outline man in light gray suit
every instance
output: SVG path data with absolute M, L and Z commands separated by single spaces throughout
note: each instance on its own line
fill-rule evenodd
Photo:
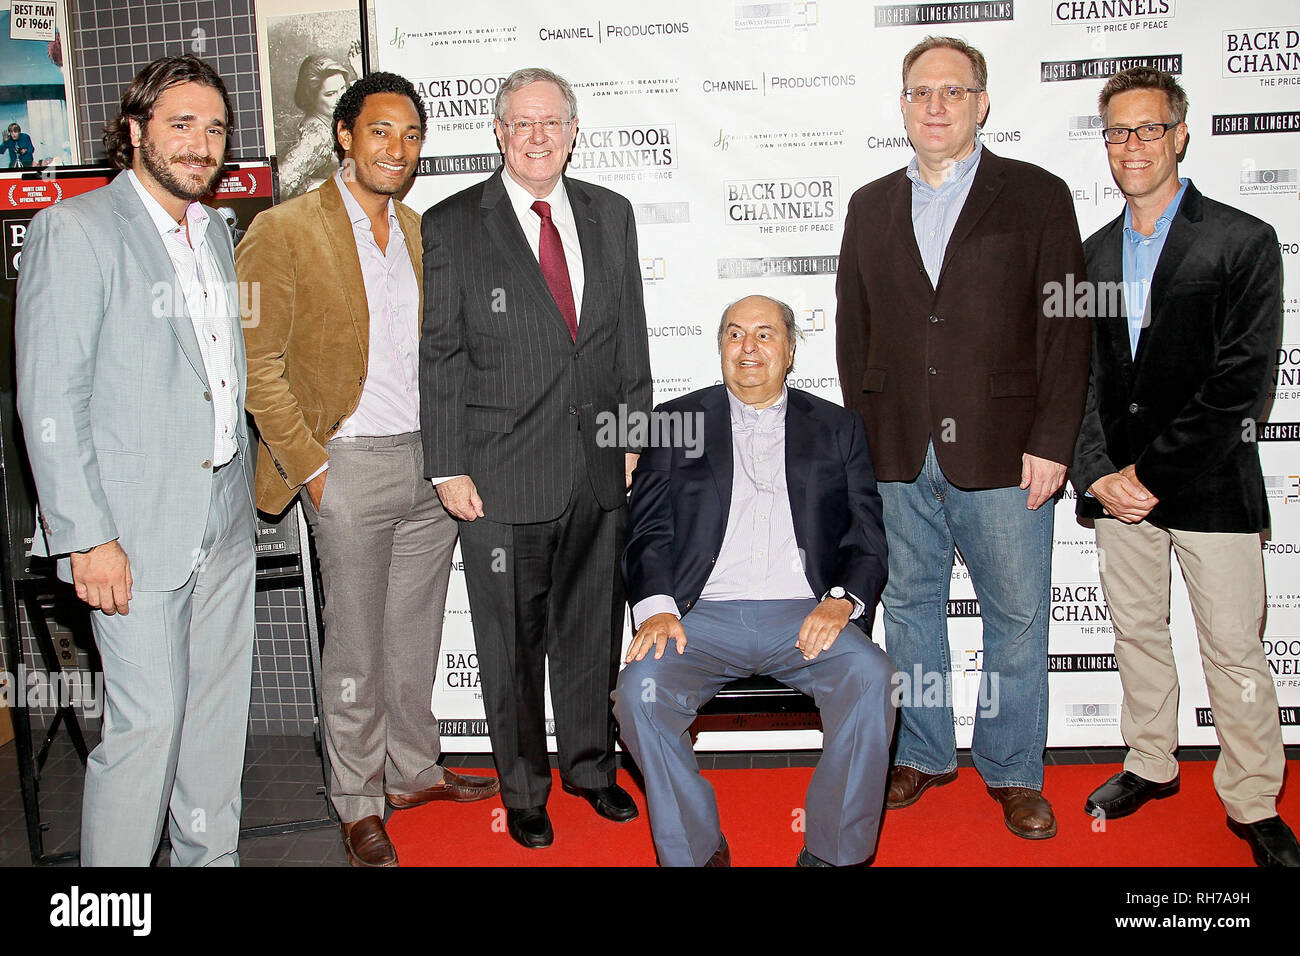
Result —
M 245 361 L 231 239 L 224 221 L 197 202 L 214 184 L 227 152 L 231 108 L 223 82 L 211 67 L 194 57 L 166 57 L 145 66 L 123 94 L 120 116 L 107 125 L 104 140 L 109 157 L 123 172 L 104 189 L 63 201 L 34 217 L 20 267 L 16 315 L 17 401 L 39 498 L 40 528 L 33 550 L 58 557 L 58 573 L 89 606 L 105 678 L 104 736 L 87 761 L 80 855 L 84 865 L 149 865 L 168 816 L 172 865 L 237 865 L 242 771 L 251 674 L 254 586 L 252 475 L 244 413 Z

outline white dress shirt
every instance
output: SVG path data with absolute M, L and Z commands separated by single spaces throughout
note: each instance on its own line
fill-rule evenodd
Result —
M 142 185 L 132 169 L 123 174 L 128 177 L 158 230 L 174 268 L 180 297 L 184 299 L 199 347 L 214 411 L 214 447 L 211 460 L 215 468 L 231 462 L 237 452 L 238 380 L 235 366 L 234 335 L 243 333 L 236 328 L 234 312 L 226 285 L 222 280 L 206 235 L 209 219 L 208 210 L 198 201 L 190 202 L 186 210 L 186 225 L 180 225 Z M 172 308 L 177 306 L 177 296 L 172 296 Z
M 339 171 L 334 176 L 350 220 L 364 284 L 369 318 L 369 342 L 366 378 L 357 408 L 344 422 L 334 437 L 383 437 L 419 432 L 418 358 L 420 289 L 392 198 L 387 205 L 389 237 L 385 250 L 380 249 L 374 235 L 371 220 L 352 194 Z
M 573 212 L 561 177 L 544 201 L 550 204 L 552 219 L 560 235 L 574 299 L 575 313 L 580 322 L 583 297 L 584 273 L 582 255 Z M 540 245 L 541 217 L 530 208 L 537 198 L 513 179 L 507 169 L 502 175 L 507 194 L 534 257 L 540 264 Z

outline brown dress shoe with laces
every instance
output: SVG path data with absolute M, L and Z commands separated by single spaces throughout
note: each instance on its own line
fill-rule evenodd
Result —
M 396 851 L 387 834 L 382 820 L 378 815 L 372 815 L 355 822 L 341 824 L 344 845 L 350 862 L 354 867 L 396 867 L 398 863 Z
M 917 802 L 925 790 L 933 786 L 940 786 L 956 781 L 958 774 L 956 769 L 940 774 L 928 774 L 908 766 L 893 767 L 890 773 L 885 805 L 886 809 L 897 809 L 909 806 Z
M 1000 788 L 986 788 L 991 797 L 1001 803 L 1006 826 L 1015 835 L 1029 840 L 1046 839 L 1055 836 L 1057 832 L 1057 824 L 1050 802 L 1038 791 L 1021 787 L 1004 787 Z
M 443 800 L 458 802 L 473 802 L 493 796 L 499 792 L 499 782 L 498 778 L 460 775 L 444 768 L 442 781 L 438 784 L 413 793 L 404 794 L 386 793 L 385 798 L 390 805 L 397 809 L 408 809 L 434 801 Z

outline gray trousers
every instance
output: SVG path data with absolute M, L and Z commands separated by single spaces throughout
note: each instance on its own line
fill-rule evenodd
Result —
M 326 445 L 331 459 L 318 512 L 303 491 L 304 505 L 312 529 L 323 582 L 325 631 L 322 664 L 324 737 L 331 768 L 331 799 L 341 821 L 349 822 L 384 813 L 384 793 L 411 793 L 441 782 L 439 727 L 431 707 L 450 565 L 457 529 L 423 472 L 423 455 L 418 432 L 391 437 L 334 439 Z
M 653 840 L 662 866 L 702 866 L 719 847 L 722 834 L 713 786 L 700 775 L 688 731 L 699 709 L 729 681 L 758 674 L 768 675 L 814 698 L 821 712 L 824 735 L 823 752 L 806 795 L 805 842 L 810 853 L 834 865 L 856 865 L 873 854 L 882 809 L 896 710 L 890 697 L 895 666 L 853 623 L 843 630 L 831 647 L 807 662 L 795 645 L 801 623 L 819 602 L 809 600 L 701 601 L 682 620 L 688 643 L 680 656 L 671 642 L 659 661 L 650 654 L 622 670 L 612 698 L 621 736 L 644 775 Z
M 102 739 L 87 761 L 81 828 L 81 863 L 86 866 L 149 866 L 168 818 L 172 866 L 236 865 L 241 807 L 241 780 L 247 732 L 254 634 L 254 518 L 242 469 L 237 459 L 213 475 L 213 493 L 204 536 L 193 574 L 179 590 L 160 592 L 134 590 L 127 615 L 90 612 L 103 667 L 105 690 Z

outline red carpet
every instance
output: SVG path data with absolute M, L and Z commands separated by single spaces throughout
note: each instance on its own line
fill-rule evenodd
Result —
M 1104 828 L 1081 810 L 1088 793 L 1121 767 L 1114 765 L 1047 766 L 1045 792 L 1058 813 L 1059 833 L 1047 841 L 1027 841 L 1014 836 L 1004 827 L 999 810 L 973 769 L 963 768 L 956 783 L 929 791 L 915 806 L 885 813 L 875 866 L 1254 866 L 1248 847 L 1226 829 L 1224 811 L 1212 787 L 1213 763 L 1200 761 L 1181 764 L 1182 784 L 1179 794 L 1147 805 L 1136 815 L 1108 823 Z M 599 818 L 584 800 L 562 793 L 557 775 L 548 807 L 557 838 L 550 848 L 527 851 L 505 833 L 504 811 L 497 799 L 473 804 L 438 803 L 392 814 L 387 826 L 404 866 L 654 866 L 655 860 L 643 793 L 621 772 L 619 782 L 633 794 L 642 815 L 632 823 L 618 824 Z M 812 768 L 706 771 L 717 792 L 721 818 L 735 866 L 791 866 L 802 844 L 801 807 Z M 1300 824 L 1300 787 L 1285 789 L 1279 811 L 1294 827 Z M 1300 771 L 1300 761 L 1289 761 L 1291 776 Z

